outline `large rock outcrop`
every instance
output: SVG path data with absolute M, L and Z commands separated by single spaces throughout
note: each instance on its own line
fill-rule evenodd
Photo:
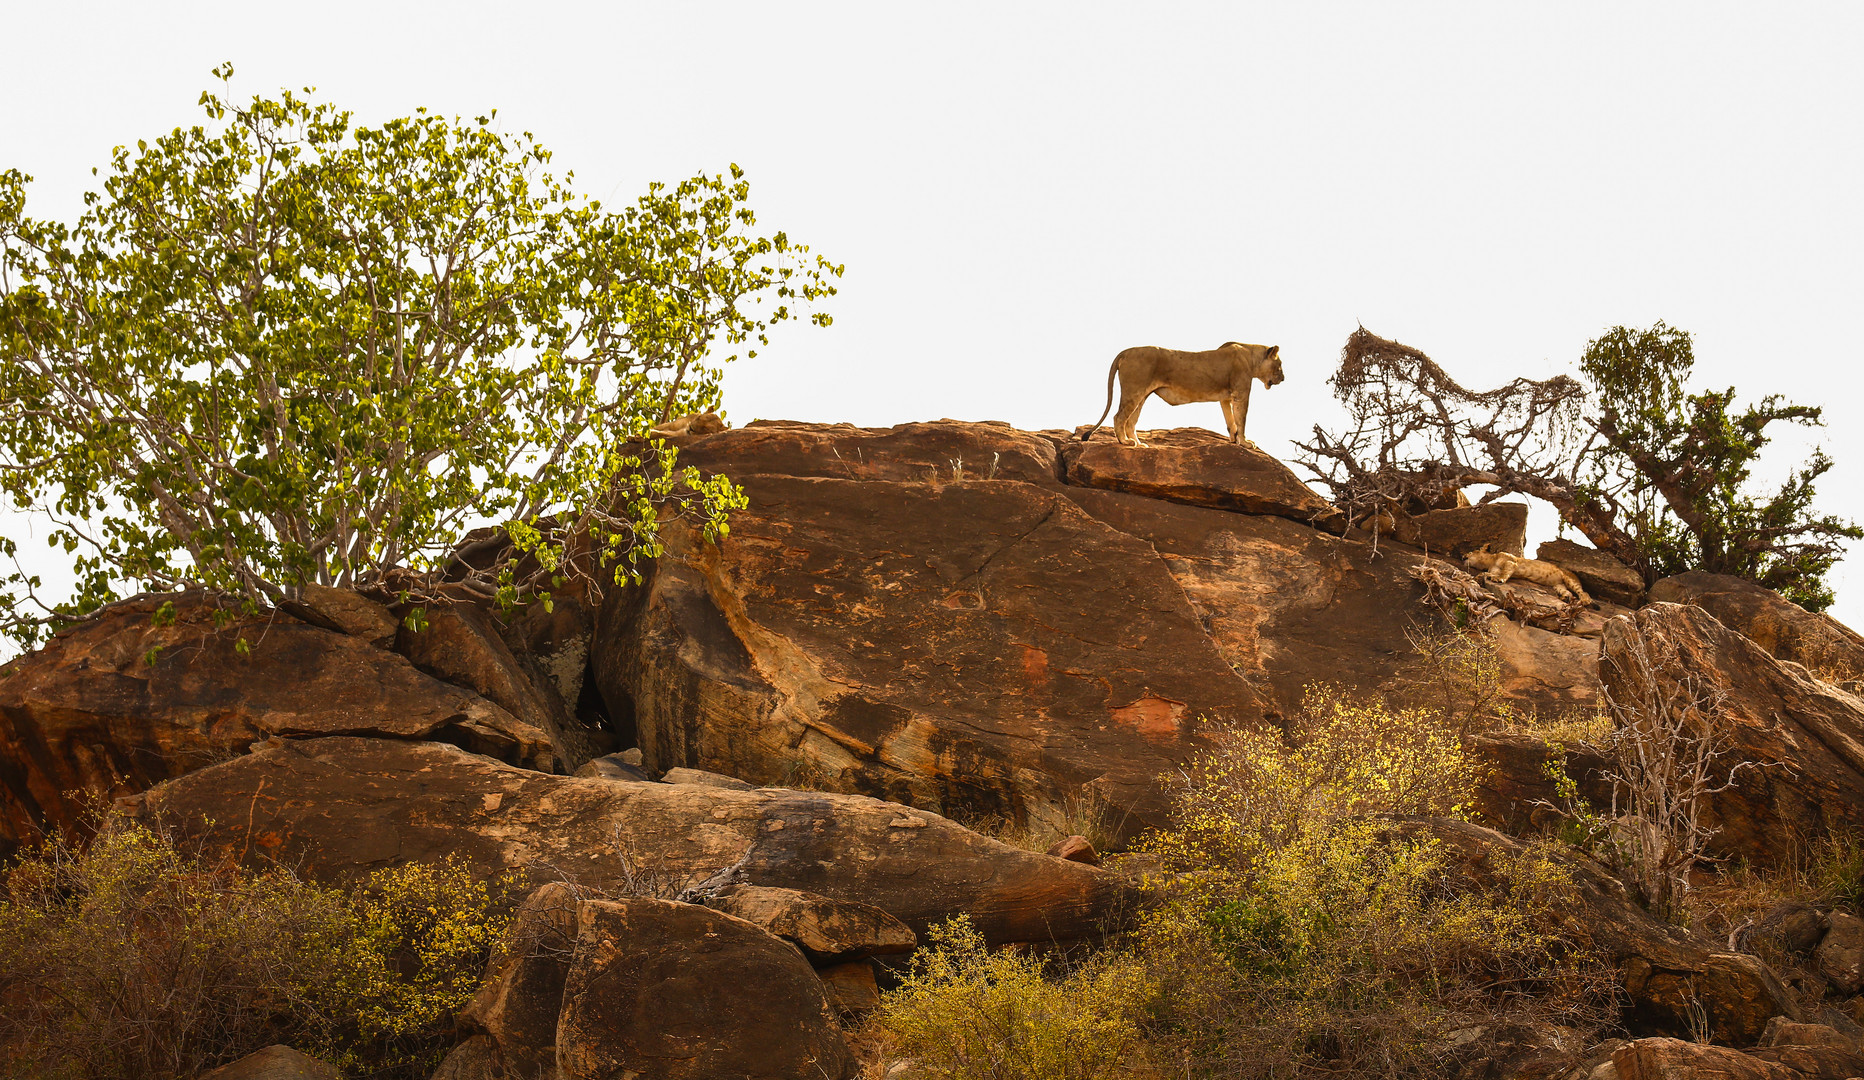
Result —
M 1659 602 L 1607 624 L 1600 673 L 1615 702 L 1625 705 L 1653 698 L 1676 701 L 1709 697 L 1718 703 L 1712 711 L 1730 746 L 1715 770 L 1718 782 L 1734 765 L 1744 762 L 1731 787 L 1707 796 L 1707 825 L 1718 830 L 1710 841 L 1711 852 L 1742 857 L 1757 866 L 1772 866 L 1792 852 L 1793 843 L 1864 826 L 1864 701 L 1807 675 L 1799 665 L 1777 660 L 1750 638 L 1723 625 L 1704 608 Z
M 444 744 L 351 738 L 275 741 L 256 752 L 175 779 L 125 802 L 128 810 L 167 822 L 183 839 L 254 863 L 280 859 L 321 880 L 351 881 L 384 866 L 457 856 L 483 874 L 522 869 L 540 879 L 566 879 L 601 890 L 626 890 L 631 875 L 647 874 L 694 884 L 732 866 L 747 884 L 795 889 L 879 908 L 919 932 L 956 912 L 969 912 L 992 942 L 1073 940 L 1092 935 L 1125 913 L 1128 889 L 1106 871 L 990 841 L 938 815 L 864 797 L 785 789 L 736 791 L 713 787 L 556 776 L 521 769 Z
M 81 824 L 83 796 L 123 795 L 244 752 L 251 743 L 272 736 L 362 735 L 448 741 L 525 766 L 549 768 L 551 751 L 548 735 L 477 694 L 423 674 L 402 657 L 357 637 L 304 623 L 290 617 L 215 619 L 215 608 L 200 593 L 174 596 L 173 617 L 154 618 L 164 598 L 123 602 L 59 634 L 42 648 L 0 666 L 0 855 L 46 826 L 70 830 Z
M 1156 779 L 1199 748 L 1202 719 L 1247 725 L 1278 724 L 1315 680 L 1397 693 L 1414 660 L 1409 634 L 1433 620 L 1407 570 L 1423 557 L 1405 545 L 1341 539 L 1327 505 L 1271 458 L 1203 431 L 1148 432 L 1149 449 L 981 424 L 941 422 L 878 429 L 765 422 L 681 442 L 681 462 L 729 472 L 751 501 L 717 547 L 675 530 L 645 585 L 612 599 L 594 632 L 594 673 L 611 716 L 629 716 L 650 773 L 690 766 L 766 784 L 797 782 L 884 797 L 944 812 L 1061 824 L 1070 804 L 1098 804 L 1122 832 L 1161 822 L 1165 801 Z M 1535 656 L 1510 684 L 1521 700 L 1550 706 L 1585 698 L 1589 669 L 1554 687 Z M 1573 650 L 1587 670 L 1597 646 L 1581 641 Z

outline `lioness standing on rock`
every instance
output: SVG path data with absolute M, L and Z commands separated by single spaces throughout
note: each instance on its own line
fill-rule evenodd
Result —
M 1106 410 L 1081 440 L 1086 441 L 1103 423 L 1112 407 L 1114 380 L 1117 374 L 1121 389 L 1119 406 L 1113 427 L 1116 438 L 1122 445 L 1139 446 L 1135 428 L 1140 410 L 1148 396 L 1155 393 L 1170 405 L 1217 400 L 1221 406 L 1232 443 L 1243 444 L 1252 380 L 1260 379 L 1265 387 L 1273 387 L 1284 380 L 1278 347 L 1228 342 L 1214 350 L 1191 352 L 1149 346 L 1128 348 L 1117 355 L 1109 372 Z

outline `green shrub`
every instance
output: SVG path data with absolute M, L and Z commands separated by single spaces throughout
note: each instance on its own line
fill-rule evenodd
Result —
M 181 1078 L 281 1040 L 328 1058 L 355 1077 L 427 1077 L 450 1040 L 453 1014 L 472 996 L 490 948 L 506 922 L 503 886 L 477 882 L 457 863 L 407 866 L 381 872 L 352 892 L 307 882 L 281 869 L 257 872 L 181 852 L 165 832 L 114 818 L 84 847 L 56 837 L 9 868 L 0 902 L 0 1075 L 23 1078 Z
M 1287 734 L 1214 728 L 1209 751 L 1188 763 L 1175 796 L 1174 826 L 1142 844 L 1163 868 L 1154 881 L 1159 899 L 1135 935 L 1084 963 L 1047 965 L 1015 951 L 990 953 L 965 922 L 938 930 L 901 989 L 887 996 L 876 1023 L 882 1038 L 926 1076 L 943 1078 L 1182 1076 L 1283 1078 L 1306 1076 L 1436 1077 L 1453 1064 L 1452 1033 L 1499 1021 L 1551 1020 L 1573 1028 L 1604 1020 L 1613 998 L 1610 972 L 1587 953 L 1573 881 L 1545 847 L 1492 855 L 1481 881 L 1454 872 L 1441 845 L 1392 815 L 1462 816 L 1480 775 L 1456 735 L 1464 716 L 1430 709 L 1399 710 L 1317 686 Z
M 1042 960 L 1023 951 L 990 951 L 967 917 L 960 916 L 929 931 L 930 944 L 917 952 L 900 988 L 887 994 L 877 1021 L 896 1053 L 915 1062 L 914 1075 L 943 1080 L 1096 1080 L 1121 1074 L 1144 1051 L 1138 1019 L 1150 989 L 1135 965 L 1108 960 L 1075 967 L 1054 978 L 1046 977 Z
M 1182 972 L 1153 1036 L 1212 1075 L 1279 1077 L 1304 1075 L 1435 1076 L 1444 1069 L 1452 1031 L 1498 1020 L 1555 1017 L 1573 1027 L 1599 1015 L 1610 992 L 1603 968 L 1585 954 L 1569 877 L 1544 849 L 1490 860 L 1491 878 L 1482 884 L 1452 871 L 1438 842 L 1393 823 L 1392 815 L 1461 816 L 1473 795 L 1479 767 L 1462 750 L 1450 717 L 1433 710 L 1398 710 L 1322 688 L 1311 691 L 1289 737 L 1237 730 L 1217 731 L 1211 750 L 1190 764 L 1176 798 L 1175 826 L 1149 842 L 1168 870 L 1164 904 L 1148 917 L 1139 951 L 1153 969 Z

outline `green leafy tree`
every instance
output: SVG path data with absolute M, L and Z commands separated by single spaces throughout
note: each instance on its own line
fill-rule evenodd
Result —
M 1694 363 L 1690 334 L 1659 322 L 1647 330 L 1614 327 L 1588 345 L 1580 367 L 1594 387 L 1595 428 L 1603 444 L 1585 460 L 1582 487 L 1617 511 L 1616 517 L 1634 539 L 1651 579 L 1695 569 L 1742 577 L 1776 591 L 1811 611 L 1824 610 L 1834 599 L 1823 578 L 1843 553 L 1842 540 L 1864 536 L 1857 526 L 1833 516 L 1813 513 L 1814 483 L 1834 465 L 1830 458 L 1818 449 L 1771 494 L 1755 495 L 1748 484 L 1753 464 L 1771 440 L 1765 430 L 1775 422 L 1822 426 L 1821 408 L 1789 404 L 1775 394 L 1737 412 L 1734 389 L 1691 393 L 1686 386 Z
M 677 467 L 670 447 L 622 453 L 623 442 L 666 417 L 718 406 L 722 365 L 766 342 L 766 331 L 830 294 L 841 269 L 778 233 L 757 236 L 741 170 L 654 186 L 632 205 L 608 210 L 545 170 L 551 155 L 530 136 L 501 133 L 489 117 L 448 120 L 423 111 L 373 128 L 354 125 L 350 114 L 287 92 L 237 106 L 208 91 L 200 97 L 209 122 L 115 151 L 102 187 L 72 226 L 25 216 L 25 174 L 0 173 L 0 487 L 13 505 L 52 517 L 51 542 L 75 557 L 80 581 L 72 598 L 49 604 L 17 562 L 0 597 L 0 626 L 28 645 L 51 623 L 89 611 L 131 590 L 203 586 L 257 605 L 288 599 L 308 584 L 367 586 L 391 568 L 433 569 L 468 526 L 502 524 L 521 557 L 469 571 L 464 586 L 508 602 L 558 587 L 570 576 L 615 580 L 659 549 L 659 526 L 669 514 L 693 515 L 714 539 L 743 496 L 728 480 Z

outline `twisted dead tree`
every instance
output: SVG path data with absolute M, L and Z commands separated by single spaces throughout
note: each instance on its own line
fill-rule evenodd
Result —
M 1517 378 L 1493 390 L 1477 391 L 1462 386 L 1420 350 L 1378 336 L 1361 327 L 1349 336 L 1330 386 L 1348 409 L 1349 425 L 1335 433 L 1315 424 L 1312 442 L 1295 444 L 1306 454 L 1298 459 L 1354 519 L 1374 523 L 1394 512 L 1413 513 L 1453 505 L 1457 493 L 1469 485 L 1491 485 L 1483 504 L 1517 492 L 1550 502 L 1598 548 L 1632 565 L 1641 565 L 1635 538 L 1620 525 L 1619 506 L 1574 480 L 1576 468 L 1597 445 L 1596 430 L 1581 416 L 1587 389 L 1576 379 L 1561 374 L 1545 380 Z

